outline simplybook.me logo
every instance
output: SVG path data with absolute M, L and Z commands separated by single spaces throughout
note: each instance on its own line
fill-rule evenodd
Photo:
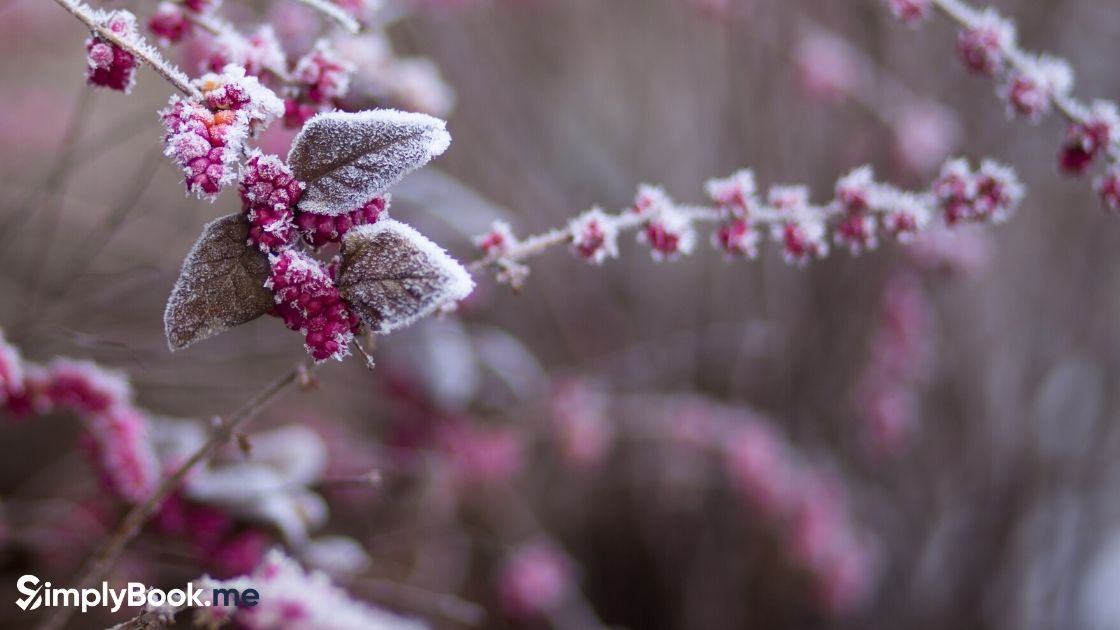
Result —
M 209 598 L 203 599 L 208 590 L 196 588 L 194 584 L 187 584 L 186 589 L 174 589 L 167 591 L 150 587 L 138 582 L 129 582 L 125 588 L 110 588 L 107 582 L 102 582 L 101 588 L 55 588 L 48 582 L 40 582 L 39 577 L 29 574 L 18 578 L 17 589 L 23 596 L 15 601 L 21 610 L 32 611 L 42 607 L 80 607 L 83 613 L 92 607 L 109 606 L 112 612 L 116 612 L 123 606 L 136 607 L 149 606 L 154 607 L 169 606 L 207 607 L 215 605 L 226 607 L 253 607 L 259 603 L 259 593 L 255 589 L 217 588 L 209 589 Z

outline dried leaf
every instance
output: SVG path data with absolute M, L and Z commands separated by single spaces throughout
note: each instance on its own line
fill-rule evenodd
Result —
M 467 270 L 437 245 L 407 225 L 393 220 L 381 220 L 374 224 L 353 228 L 343 238 L 343 259 L 337 284 L 343 296 L 373 332 L 384 334 L 408 325 L 449 303 L 463 299 L 472 292 L 474 284 Z
M 165 332 L 170 349 L 177 350 L 266 314 L 274 305 L 273 295 L 263 286 L 269 272 L 267 256 L 246 245 L 250 225 L 242 214 L 237 213 L 214 220 L 205 226 L 200 237 L 185 260 L 179 277 L 168 301 L 164 317 Z
M 423 114 L 402 112 L 394 110 L 374 110 L 357 113 L 334 112 L 318 115 L 308 121 L 293 142 L 288 161 L 296 177 L 307 185 L 298 205 L 300 211 L 319 214 L 336 215 L 356 209 L 394 184 L 410 172 L 422 166 L 445 151 L 451 141 L 443 121 Z

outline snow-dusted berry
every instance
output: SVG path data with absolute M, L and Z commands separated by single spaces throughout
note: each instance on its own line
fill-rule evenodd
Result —
M 1068 93 L 1073 83 L 1073 72 L 1068 63 L 1063 60 L 1050 57 L 1025 60 L 1021 68 L 1010 73 L 1005 84 L 1000 87 L 999 94 L 1007 102 L 1009 112 L 1014 115 L 1022 116 L 1035 123 L 1051 111 L 1054 98 Z
M 330 243 L 340 242 L 342 238 L 351 228 L 363 225 L 371 224 L 386 216 L 387 198 L 376 197 L 357 209 L 350 212 L 337 215 L 323 215 L 311 213 L 297 213 L 296 222 L 304 242 L 314 247 L 320 247 Z
M 928 204 L 923 198 L 911 193 L 896 191 L 891 191 L 883 194 L 880 202 L 883 209 L 881 219 L 881 224 L 884 230 L 897 238 L 900 242 L 907 243 L 912 241 L 918 233 L 924 229 L 932 219 L 931 211 Z
M 829 246 L 826 237 L 826 226 L 820 213 L 810 206 L 808 188 L 801 186 L 776 186 L 771 188 L 768 194 L 769 204 L 788 217 L 772 227 L 772 238 L 783 245 L 783 256 L 788 263 L 800 265 L 806 264 L 813 257 L 823 258 L 829 253 Z
M 1120 167 L 1116 166 L 1111 166 L 1108 171 L 1097 180 L 1096 185 L 1096 189 L 1106 207 L 1111 210 L 1116 211 L 1120 211 Z
M 1012 169 L 992 161 L 984 161 L 976 176 L 976 198 L 972 205 L 973 209 L 973 219 L 979 221 L 1001 222 L 1006 220 L 1020 203 L 1025 193 L 1023 186 Z
M 130 92 L 135 82 L 135 75 L 139 62 L 134 54 L 110 42 L 95 34 L 86 40 L 87 60 L 87 80 L 88 84 L 125 92 Z M 103 24 L 112 33 L 123 40 L 136 42 L 140 41 L 135 16 L 126 10 L 118 10 L 107 14 Z
M 759 235 L 747 218 L 733 218 L 721 225 L 713 235 L 713 245 L 729 258 L 756 258 L 758 254 Z
M 989 9 L 978 16 L 973 26 L 962 30 L 958 36 L 957 49 L 958 55 L 969 70 L 975 73 L 987 76 L 995 76 L 1003 69 L 1005 56 L 1015 45 L 1015 28 L 1013 23 L 1002 17 L 993 10 Z
M 270 123 L 283 115 L 284 111 L 283 101 L 270 89 L 261 84 L 258 78 L 247 74 L 244 68 L 238 65 L 229 64 L 219 73 L 208 73 L 196 81 L 202 93 L 204 104 L 213 111 L 232 110 L 244 114 L 252 133 L 258 132 Z
M 1081 122 L 1072 123 L 1068 129 L 1060 156 L 1060 165 L 1063 171 L 1075 175 L 1083 173 L 1100 155 L 1107 152 L 1110 146 L 1120 138 L 1120 115 L 1115 104 L 1103 101 L 1098 101 L 1080 115 Z
M 947 162 L 942 168 L 940 175 L 933 183 L 932 190 L 944 213 L 944 217 L 947 224 L 952 225 L 970 218 L 972 214 L 972 202 L 976 195 L 976 182 L 968 162 L 962 159 L 955 159 Z
M 314 360 L 321 361 L 330 358 L 341 359 L 349 354 L 349 345 L 360 326 L 357 316 L 351 312 L 339 292 L 326 268 L 318 261 L 304 253 L 296 250 L 287 250 L 270 258 L 270 275 L 265 285 L 274 292 L 277 307 L 272 313 L 284 319 L 286 325 L 303 333 L 307 350 Z
M 838 205 L 843 215 L 836 227 L 834 238 L 837 244 L 846 247 L 854 254 L 867 249 L 874 249 L 877 245 L 877 222 L 874 216 L 870 213 L 873 196 L 877 192 L 872 169 L 868 165 L 853 171 L 838 181 L 835 192 Z
M 188 18 L 182 6 L 171 2 L 161 2 L 148 20 L 148 29 L 165 45 L 179 42 L 190 32 L 192 24 Z
M 206 68 L 212 72 L 220 72 L 228 65 L 232 64 L 244 68 L 246 74 L 252 76 L 260 76 L 266 71 L 281 77 L 287 76 L 287 61 L 284 51 L 274 30 L 271 25 L 263 25 L 252 35 L 246 36 L 231 29 L 225 30 L 211 41 L 208 55 L 205 62 Z
M 335 99 L 345 95 L 349 87 L 351 77 L 355 70 L 354 66 L 337 54 L 326 40 L 319 40 L 314 48 L 297 61 L 292 72 L 292 79 L 303 85 L 306 98 L 317 105 L 328 104 Z
M 475 244 L 486 256 L 498 258 L 504 255 L 517 244 L 518 240 L 514 234 L 508 222 L 495 220 L 488 231 L 473 238 Z
M 744 216 L 758 206 L 757 187 L 753 170 L 743 169 L 726 178 L 708 180 L 705 184 L 705 191 L 716 207 L 729 216 L 738 217 Z
M 909 24 L 915 24 L 929 17 L 932 10 L 932 0 L 887 0 L 888 8 L 894 16 Z
M 572 251 L 586 260 L 594 264 L 600 264 L 608 258 L 616 258 L 618 254 L 618 229 L 613 220 L 606 215 L 601 209 L 596 207 L 581 214 L 570 222 L 568 228 Z
M 690 217 L 673 203 L 662 188 L 646 185 L 641 185 L 632 210 L 647 219 L 638 234 L 638 241 L 651 247 L 651 254 L 656 261 L 666 260 L 691 253 L 695 249 L 696 235 Z

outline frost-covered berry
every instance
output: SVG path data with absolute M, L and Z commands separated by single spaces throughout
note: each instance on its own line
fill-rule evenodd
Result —
M 1108 150 L 1110 145 L 1120 139 L 1120 115 L 1115 104 L 1099 100 L 1086 111 L 1081 113 L 1081 122 L 1072 123 L 1067 130 L 1066 136 L 1060 155 L 1060 166 L 1064 172 L 1075 175 L 1083 173 L 1094 161 L 1099 156 Z
M 1021 201 L 1025 193 L 1023 186 L 1012 169 L 992 161 L 984 161 L 976 176 L 976 198 L 973 203 L 973 220 L 982 221 L 1001 222 L 1007 220 Z
M 958 55 L 969 70 L 975 73 L 987 76 L 994 76 L 1003 69 L 1005 55 L 1015 44 L 1015 28 L 1012 22 L 1002 17 L 993 10 L 989 9 L 977 17 L 974 25 L 961 31 L 958 37 L 957 48 Z
M 248 75 L 243 67 L 233 64 L 225 66 L 221 73 L 209 73 L 197 80 L 205 105 L 213 111 L 231 110 L 244 114 L 252 132 L 257 132 L 284 114 L 284 103 L 273 91 L 262 84 L 257 77 Z
M 191 22 L 187 18 L 182 6 L 171 2 L 161 2 L 154 13 L 150 17 L 148 21 L 148 29 L 165 45 L 179 42 L 191 31 Z
M 525 546 L 514 551 L 501 567 L 498 588 L 502 607 L 506 614 L 515 619 L 525 621 L 539 619 L 559 609 L 571 591 L 573 578 L 570 564 L 562 554 L 550 545 L 538 543 Z
M 872 169 L 867 165 L 853 171 L 838 181 L 835 192 L 838 205 L 844 214 L 836 226 L 834 238 L 838 245 L 845 246 L 854 254 L 867 249 L 874 249 L 877 245 L 877 221 L 870 212 L 873 197 L 877 191 Z
M 713 245 L 729 258 L 756 258 L 758 254 L 759 235 L 746 218 L 734 218 L 721 225 L 712 237 Z
M 1097 180 L 1095 187 L 1103 202 L 1108 209 L 1115 211 L 1120 211 L 1120 167 L 1112 165 L 1106 173 Z
M 354 66 L 337 54 L 326 40 L 319 40 L 314 48 L 297 61 L 292 72 L 292 79 L 304 86 L 306 98 L 316 104 L 326 104 L 345 95 L 349 87 L 351 77 L 355 70 Z
M 296 238 L 296 228 L 293 218 L 294 207 L 302 192 L 303 184 L 296 179 L 287 166 L 278 156 L 254 152 L 241 171 L 239 190 L 250 225 L 248 244 L 268 253 L 287 246 Z
M 285 110 L 283 120 L 285 127 L 292 128 L 300 128 L 319 111 L 315 105 L 304 103 L 292 98 L 289 98 L 284 101 Z
M 281 77 L 286 76 L 287 62 L 285 54 L 277 36 L 271 25 L 263 25 L 252 35 L 246 36 L 231 29 L 226 30 L 210 41 L 210 49 L 205 61 L 206 68 L 213 72 L 220 72 L 228 65 L 232 64 L 244 68 L 246 75 L 259 76 L 267 71 Z
M 341 296 L 326 268 L 318 261 L 304 253 L 296 250 L 287 250 L 270 258 L 270 276 L 264 285 L 274 292 L 277 307 L 272 314 L 283 318 L 288 328 L 297 329 L 304 334 L 306 348 L 314 360 L 321 361 L 330 358 L 341 359 L 349 354 L 349 345 L 360 326 L 357 316 L 352 313 Z
M 103 483 L 113 492 L 125 500 L 134 503 L 142 502 L 151 496 L 159 479 L 159 469 L 149 432 L 148 420 L 143 413 L 129 405 L 120 405 L 88 417 L 84 422 L 91 438 L 88 445 Z
M 350 212 L 337 215 L 322 215 L 310 213 L 297 213 L 296 222 L 304 242 L 314 247 L 320 247 L 333 242 L 340 242 L 342 237 L 352 228 L 363 225 L 371 224 L 386 216 L 387 198 L 376 197 L 357 209 Z
M 570 222 L 568 228 L 572 251 L 586 260 L 594 264 L 601 264 L 606 258 L 616 258 L 618 254 L 618 229 L 614 222 L 600 208 L 596 207 L 581 214 Z
M 493 222 L 489 231 L 473 238 L 474 243 L 486 256 L 495 257 L 501 257 L 517 244 L 518 240 L 514 234 L 508 222 L 498 220 Z
M 672 259 L 680 255 L 690 254 L 695 249 L 696 235 L 690 217 L 673 203 L 662 188 L 646 185 L 641 185 L 632 210 L 642 216 L 647 220 L 638 234 L 638 241 L 649 246 L 654 259 L 658 261 Z
M 933 182 L 932 189 L 935 196 L 944 213 L 944 217 L 947 224 L 952 225 L 970 218 L 972 214 L 972 202 L 976 195 L 976 182 L 968 162 L 962 159 L 953 159 L 944 165 L 938 178 Z
M 88 84 L 125 92 L 130 92 L 135 82 L 135 75 L 139 62 L 134 54 L 94 34 L 86 40 L 87 60 L 87 80 Z M 124 10 L 117 10 L 108 14 L 103 23 L 105 27 L 118 37 L 128 41 L 140 41 L 134 14 Z
M 932 219 L 932 212 L 927 202 L 922 197 L 909 193 L 892 191 L 882 195 L 880 200 L 882 211 L 880 222 L 884 230 L 903 243 L 911 242 L 929 223 Z
M 808 189 L 803 186 L 776 186 L 771 188 L 768 194 L 769 204 L 788 217 L 772 227 L 773 240 L 782 243 L 784 259 L 791 264 L 804 265 L 813 257 L 823 258 L 828 255 L 829 249 L 823 217 L 810 206 Z
M 929 17 L 932 9 L 932 0 L 887 0 L 888 8 L 894 16 L 909 24 L 915 24 Z
M 729 216 L 741 217 L 746 215 L 759 205 L 757 197 L 757 187 L 753 171 L 744 169 L 722 179 L 711 179 L 705 183 L 705 191 L 716 207 Z
M 1029 59 L 1024 61 L 1021 68 L 1010 73 L 1005 84 L 1000 87 L 999 94 L 1007 103 L 1009 112 L 1014 115 L 1022 116 L 1035 123 L 1051 111 L 1054 97 L 1067 94 L 1072 87 L 1073 81 L 1073 72 L 1068 63 L 1063 60 L 1045 56 L 1037 59 Z

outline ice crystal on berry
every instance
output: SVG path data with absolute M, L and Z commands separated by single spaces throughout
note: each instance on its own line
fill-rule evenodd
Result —
M 1120 115 L 1115 104 L 1104 101 L 1099 101 L 1079 113 L 1079 122 L 1072 123 L 1068 129 L 1060 156 L 1060 165 L 1064 172 L 1076 175 L 1084 172 L 1101 155 L 1107 152 L 1112 145 L 1120 138 Z

